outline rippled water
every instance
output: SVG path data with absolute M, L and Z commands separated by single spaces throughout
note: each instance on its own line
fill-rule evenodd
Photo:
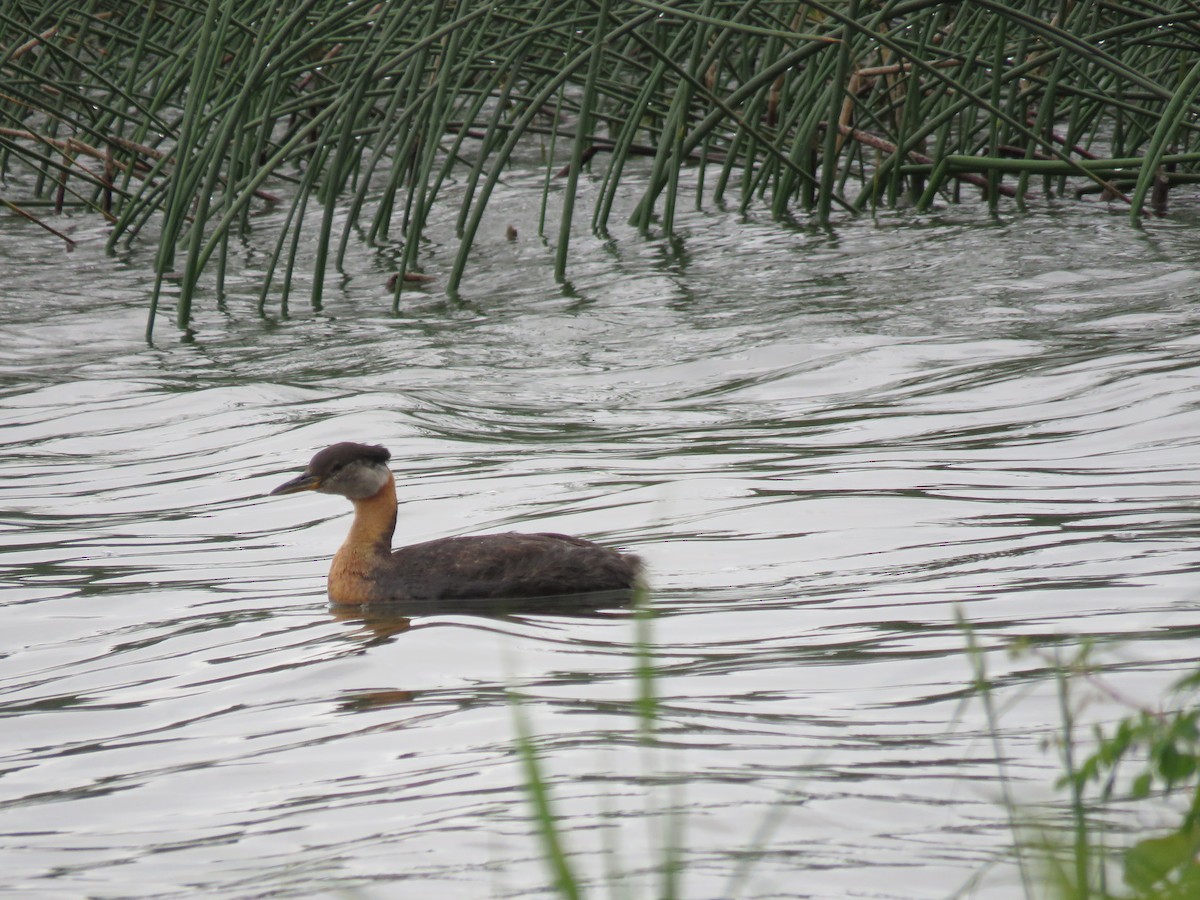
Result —
M 164 319 L 153 347 L 141 341 L 148 282 L 139 257 L 105 258 L 102 232 L 80 219 L 77 252 L 65 256 L 19 219 L 0 218 L 0 505 L 4 506 L 0 645 L 0 859 L 8 889 L 29 896 L 527 896 L 551 884 L 528 815 L 507 688 L 521 691 L 576 866 L 598 884 L 623 871 L 644 897 L 668 827 L 681 828 L 684 896 L 725 897 L 763 822 L 776 819 L 742 896 L 942 898 L 983 874 L 978 896 L 1014 895 L 994 749 L 976 701 L 956 610 L 973 622 L 1007 701 L 1002 749 L 1025 800 L 1049 799 L 1057 763 L 1043 745 L 1059 720 L 1043 657 L 1010 658 L 1001 650 L 1016 637 L 1067 655 L 1083 638 L 1112 642 L 1108 678 L 1125 693 L 1150 698 L 1195 660 L 1200 621 L 1197 485 L 1200 233 L 1188 214 L 1139 232 L 1097 207 L 995 221 L 969 213 L 851 223 L 830 236 L 718 216 L 696 219 L 681 242 L 577 240 L 571 285 L 559 288 L 516 189 L 508 207 L 522 237 L 484 236 L 461 302 L 418 288 L 391 317 L 383 267 L 364 253 L 328 291 L 324 310 L 256 318 L 251 283 L 262 252 L 251 245 L 223 306 L 203 299 L 194 338 L 181 340 Z M 402 506 L 398 541 L 511 528 L 569 531 L 638 550 L 651 564 L 661 734 L 651 749 L 638 744 L 635 627 L 628 614 L 492 619 L 452 614 L 366 622 L 329 611 L 323 573 L 349 522 L 338 497 L 264 497 L 323 445 L 343 438 L 385 443 L 394 453 Z M 1092 704 L 1097 719 L 1121 709 Z

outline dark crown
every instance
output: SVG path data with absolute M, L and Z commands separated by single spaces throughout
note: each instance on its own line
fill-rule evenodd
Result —
M 384 446 L 363 444 L 352 442 L 340 442 L 322 450 L 312 457 L 307 468 L 311 474 L 328 474 L 350 463 L 360 461 L 383 464 L 390 460 L 390 453 Z

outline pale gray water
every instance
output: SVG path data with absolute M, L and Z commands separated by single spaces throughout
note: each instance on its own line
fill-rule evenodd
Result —
M 764 818 L 786 805 L 742 896 L 943 898 L 983 873 L 979 896 L 1016 895 L 997 771 L 981 708 L 967 696 L 971 674 L 955 609 L 974 622 L 1007 701 L 1003 749 L 1025 801 L 1049 800 L 1058 766 L 1043 744 L 1059 720 L 1043 657 L 1008 658 L 1002 648 L 1017 636 L 1068 656 L 1085 636 L 1108 644 L 1111 683 L 1149 701 L 1195 661 L 1200 622 L 1197 476 L 1200 234 L 1187 210 L 1140 233 L 1098 206 L 992 221 L 969 211 L 851 223 L 832 236 L 717 216 L 696 220 L 678 245 L 620 235 L 608 246 L 580 237 L 569 291 L 555 286 L 519 185 L 496 206 L 521 224 L 521 239 L 509 245 L 501 221 L 483 239 L 461 304 L 418 290 L 390 317 L 384 269 L 360 249 L 318 315 L 294 298 L 292 318 L 256 319 L 250 285 L 233 282 L 223 310 L 203 298 L 194 341 L 180 341 L 164 318 L 154 347 L 141 342 L 148 283 L 140 258 L 106 259 L 98 225 L 80 218 L 70 256 L 16 218 L 0 217 L 0 504 L 4 508 L 0 643 L 0 860 L 5 890 L 25 896 L 522 897 L 549 885 L 522 789 L 506 686 L 521 689 L 578 867 L 596 881 L 633 869 L 634 896 L 649 896 L 667 809 L 683 821 L 684 897 L 719 897 Z M 662 739 L 651 751 L 637 745 L 632 621 L 625 615 L 494 620 L 452 615 L 373 623 L 335 618 L 324 603 L 324 570 L 349 521 L 337 497 L 264 497 L 321 446 L 342 438 L 385 443 L 393 451 L 403 505 L 398 540 L 509 528 L 570 531 L 638 550 L 652 566 Z M 1088 714 L 1112 719 L 1121 708 L 1095 702 Z

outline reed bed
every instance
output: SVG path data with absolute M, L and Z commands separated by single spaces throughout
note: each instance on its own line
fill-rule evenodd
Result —
M 513 161 L 545 168 L 542 226 L 561 279 L 566 275 L 573 224 L 604 234 L 617 214 L 645 233 L 672 235 L 681 203 L 760 211 L 782 222 L 829 222 L 875 208 L 971 201 L 1021 206 L 1046 197 L 1096 195 L 1137 217 L 1166 212 L 1170 188 L 1200 180 L 1197 94 L 1200 89 L 1200 2 L 1021 2 L 665 0 L 437 0 L 9 0 L 0 6 L 0 204 L 67 243 L 56 216 L 69 206 L 107 219 L 111 248 L 146 240 L 157 248 L 148 334 L 168 284 L 179 328 L 187 326 L 202 283 L 206 297 L 221 293 L 234 242 L 268 227 L 255 214 L 267 206 L 281 211 L 258 307 L 286 306 L 294 285 L 303 282 L 319 307 L 325 275 L 341 265 L 351 240 L 365 242 L 394 261 L 393 304 L 419 276 L 423 234 L 437 205 L 451 203 L 458 251 L 439 268 L 447 292 L 457 294 L 489 197 Z M 585 176 L 593 182 L 591 211 L 576 208 L 577 184 Z M 318 229 L 320 252 L 299 254 L 301 228 Z M 639 197 L 618 209 L 618 189 L 632 185 Z

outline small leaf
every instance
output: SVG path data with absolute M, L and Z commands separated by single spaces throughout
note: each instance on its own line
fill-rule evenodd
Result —
M 1170 784 L 1186 779 L 1195 771 L 1195 758 L 1191 756 L 1180 752 L 1174 743 L 1162 747 L 1159 754 L 1158 763 L 1160 771 L 1164 779 Z
M 1194 828 L 1176 832 L 1160 837 L 1146 839 L 1137 843 L 1124 854 L 1124 880 L 1133 890 L 1146 891 L 1176 870 L 1195 870 L 1194 858 L 1200 841 L 1200 831 Z M 1194 872 L 1190 872 L 1188 877 L 1195 877 Z
M 1131 796 L 1135 799 L 1143 799 L 1150 794 L 1153 779 L 1151 773 L 1145 772 L 1134 779 L 1131 788 Z

